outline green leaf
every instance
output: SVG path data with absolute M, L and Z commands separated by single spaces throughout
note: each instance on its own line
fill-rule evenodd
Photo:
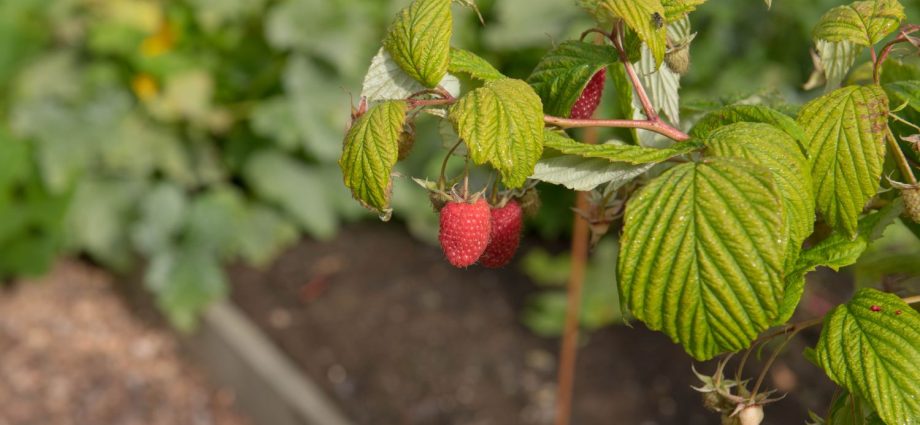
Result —
M 335 188 L 340 188 L 338 184 L 333 185 L 331 179 L 324 178 L 314 167 L 309 167 L 291 157 L 276 151 L 262 151 L 253 154 L 244 167 L 242 175 L 247 183 L 261 199 L 278 205 L 294 219 L 302 229 L 315 238 L 326 239 L 333 237 L 337 229 L 336 206 L 327 201 L 333 198 Z
M 810 102 L 804 106 L 797 119 L 806 136 L 805 147 L 810 159 L 818 211 L 822 214 L 828 224 L 852 236 L 856 235 L 858 217 L 867 201 L 878 192 L 885 154 L 884 140 L 887 123 L 888 101 L 883 90 L 877 86 L 860 87 L 848 86 L 837 90 Z
M 718 128 L 737 122 L 766 123 L 778 128 L 799 142 L 804 142 L 805 134 L 793 118 L 765 105 L 756 105 L 734 104 L 708 113 L 701 118 L 690 131 L 691 137 L 704 138 Z
M 339 163 L 343 173 L 345 185 L 351 190 L 354 198 L 367 207 L 385 215 L 389 209 L 391 186 L 391 172 L 398 159 L 398 139 L 403 129 L 406 116 L 407 104 L 403 101 L 389 101 L 376 105 L 354 122 L 345 137 L 343 153 Z
M 875 408 L 881 419 L 888 424 L 915 424 L 920 416 L 920 370 L 917 366 L 920 362 L 920 314 L 899 298 L 873 289 L 860 289 L 848 303 L 837 307 L 827 316 L 816 350 L 819 362 L 833 381 L 870 402 Z
M 473 53 L 463 49 L 451 48 L 450 55 L 449 72 L 456 74 L 461 73 L 466 74 L 476 79 L 487 81 L 507 78 L 484 59 Z
M 449 118 L 454 124 L 457 131 L 466 144 L 472 160 L 478 164 L 489 163 L 500 172 L 504 184 L 510 188 L 520 187 L 533 172 L 534 166 L 541 156 L 544 142 L 542 102 L 532 88 L 523 81 L 511 79 L 489 81 L 482 87 L 470 92 L 449 109 Z
M 899 81 L 886 84 L 883 87 L 888 95 L 892 105 L 900 106 L 901 104 L 905 103 L 916 112 L 920 112 L 920 81 L 916 80 L 908 80 L 906 81 Z
M 665 11 L 664 15 L 667 22 L 672 22 L 683 18 L 687 14 L 694 11 L 699 6 L 706 2 L 706 0 L 662 0 L 661 2 Z
M 616 50 L 612 46 L 594 44 L 578 41 L 566 41 L 548 53 L 543 57 L 527 80 L 543 101 L 544 109 L 547 114 L 564 117 L 569 117 L 572 107 L 580 96 L 591 78 L 599 71 L 617 62 L 618 58 Z
M 586 158 L 601 158 L 613 162 L 623 162 L 633 164 L 657 163 L 665 161 L 673 157 L 689 153 L 701 148 L 702 144 L 696 141 L 689 141 L 675 144 L 669 148 L 657 149 L 619 143 L 610 143 L 593 145 L 578 142 L 557 132 L 548 130 L 545 133 L 545 148 L 549 148 L 568 155 L 575 155 Z
M 868 215 L 859 221 L 859 232 L 857 237 L 853 238 L 840 232 L 836 232 L 808 249 L 801 251 L 796 260 L 795 265 L 787 274 L 786 280 L 787 284 L 786 295 L 782 305 L 780 318 L 777 323 L 784 323 L 790 319 L 800 300 L 804 290 L 806 274 L 821 266 L 828 267 L 835 270 L 854 264 L 866 250 L 870 243 L 882 236 L 884 229 L 894 221 L 903 211 L 903 204 L 901 200 L 897 200 L 883 209 Z
M 451 0 L 415 0 L 410 6 L 402 10 L 396 20 L 390 27 L 383 42 L 385 48 L 408 75 L 430 88 L 435 87 L 447 73 L 450 60 L 450 41 L 452 30 L 452 15 L 450 9 Z
M 650 48 L 655 60 L 656 67 L 662 63 L 666 49 L 666 29 L 664 24 L 665 10 L 660 0 L 582 0 L 578 2 L 601 22 L 609 22 L 619 19 L 623 20 L 629 28 L 633 30 L 646 45 Z
M 182 246 L 172 250 L 164 251 L 153 257 L 145 276 L 145 284 L 155 295 L 158 306 L 163 310 L 172 324 L 183 331 L 191 331 L 196 326 L 198 315 L 204 307 L 226 295 L 228 289 L 225 275 L 218 259 L 214 254 L 193 246 Z
M 812 180 L 807 160 L 801 151 L 795 139 L 772 125 L 761 123 L 749 123 L 741 122 L 722 127 L 712 132 L 704 141 L 708 154 L 729 158 L 740 158 L 761 166 L 771 171 L 776 179 L 776 183 L 783 200 L 787 228 L 790 232 L 790 243 L 799 246 L 812 233 L 815 218 L 814 209 L 814 198 L 811 190 Z
M 833 8 L 823 15 L 813 32 L 813 37 L 817 40 L 824 40 L 834 42 L 849 41 L 864 46 L 872 46 L 894 31 L 906 17 L 903 6 L 896 0 L 871 0 L 869 1 L 859 1 L 846 5 Z
M 683 346 L 688 353 L 698 360 L 709 359 L 720 353 L 746 348 L 757 335 L 771 325 L 778 313 L 784 290 L 783 268 L 786 245 L 782 198 L 770 172 L 746 161 L 716 158 L 703 163 L 684 164 L 671 169 L 652 181 L 628 202 L 618 268 L 621 296 L 636 317 L 654 330 L 661 330 Z

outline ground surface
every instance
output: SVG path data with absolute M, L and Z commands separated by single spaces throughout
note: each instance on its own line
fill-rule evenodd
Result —
M 0 288 L 0 425 L 247 425 L 246 421 L 232 409 L 232 394 L 209 387 L 201 375 L 181 358 L 174 335 L 160 328 L 140 322 L 124 305 L 113 289 L 109 275 L 76 262 L 61 262 L 47 278 L 34 281 L 21 282 L 9 289 Z
M 476 267 L 463 271 L 450 268 L 437 249 L 412 240 L 399 225 L 368 224 L 345 230 L 335 241 L 324 243 L 304 241 L 263 271 L 240 267 L 232 269 L 235 301 L 280 344 L 282 348 L 319 382 L 357 423 L 369 425 L 411 424 L 436 425 L 521 425 L 550 423 L 554 394 L 556 340 L 538 338 L 519 324 L 518 315 L 525 296 L 535 290 L 528 279 L 511 268 L 496 272 Z M 613 327 L 589 336 L 579 354 L 575 401 L 575 425 L 672 425 L 719 424 L 719 418 L 701 408 L 699 396 L 688 387 L 696 383 L 690 371 L 691 359 L 662 335 L 637 326 L 633 328 Z M 819 408 L 828 402 L 828 383 L 815 368 L 801 360 L 802 343 L 791 343 L 789 360 L 780 360 L 768 382 L 794 394 L 767 409 L 767 425 L 804 424 L 807 407 Z M 715 369 L 709 363 L 702 370 Z

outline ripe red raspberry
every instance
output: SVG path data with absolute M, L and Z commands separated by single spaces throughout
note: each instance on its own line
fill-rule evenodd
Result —
M 570 114 L 570 118 L 575 119 L 588 119 L 592 117 L 600 103 L 605 85 L 607 72 L 605 67 L 595 74 L 588 83 L 579 98 L 572 107 Z
M 512 260 L 519 245 L 522 227 L 522 209 L 517 201 L 511 200 L 503 208 L 492 208 L 491 215 L 492 226 L 491 231 L 491 240 L 481 259 L 483 266 L 491 268 L 499 268 L 505 266 Z
M 491 229 L 491 216 L 489 204 L 481 198 L 471 203 L 467 202 L 448 202 L 440 211 L 440 227 L 439 240 L 443 251 L 449 262 L 456 267 L 465 268 L 475 263 L 481 257 L 489 242 Z

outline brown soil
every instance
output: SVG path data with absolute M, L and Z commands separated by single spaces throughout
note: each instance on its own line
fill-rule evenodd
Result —
M 168 331 L 141 323 L 123 304 L 119 296 L 113 291 L 111 278 L 108 274 L 75 262 L 60 262 L 45 279 L 19 282 L 10 289 L 0 288 L 0 425 L 244 425 L 249 423 L 233 410 L 231 393 L 211 388 L 199 373 L 181 358 L 175 336 Z
M 339 402 L 345 411 L 359 424 L 463 424 L 470 425 L 551 424 L 554 395 L 556 340 L 538 338 L 518 323 L 518 315 L 526 296 L 536 290 L 531 282 L 513 268 L 496 271 L 481 269 L 457 270 L 450 267 L 436 248 L 413 241 L 399 225 L 366 224 L 345 230 L 336 240 L 326 243 L 304 241 L 263 271 L 239 266 L 232 269 L 235 301 L 278 342 L 280 346 Z M 696 383 L 690 368 L 692 360 L 664 336 L 635 324 L 634 328 L 619 326 L 596 332 L 586 338 L 579 354 L 573 424 L 675 425 L 719 424 L 719 417 L 702 409 L 699 396 L 688 387 Z M 819 408 L 827 403 L 829 383 L 799 355 L 805 343 L 794 343 L 787 360 L 779 361 L 768 382 L 794 394 L 767 409 L 767 424 L 802 424 L 806 417 L 806 407 Z M 696 366 L 707 372 L 715 368 L 711 363 Z

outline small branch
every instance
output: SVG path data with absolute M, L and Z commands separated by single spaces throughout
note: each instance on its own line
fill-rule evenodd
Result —
M 407 99 L 408 104 L 410 108 L 413 108 L 429 106 L 437 106 L 450 105 L 456 102 L 456 99 L 450 98 L 452 99 Z
M 880 74 L 882 65 L 887 59 L 894 46 L 900 43 L 906 42 L 913 43 L 910 37 L 910 34 L 920 31 L 920 26 L 916 25 L 909 25 L 902 29 L 898 37 L 897 37 L 885 45 L 878 56 L 876 58 L 874 47 L 872 51 L 872 59 L 874 63 L 873 72 L 873 81 L 878 85 L 880 81 Z
M 920 132 L 920 126 L 918 126 L 902 118 L 894 113 L 889 113 L 889 116 L 897 121 L 898 121 Z
M 893 134 L 891 131 L 890 127 L 887 127 L 886 136 L 886 140 L 889 148 L 901 172 L 902 176 L 906 179 L 908 184 L 915 185 L 917 184 L 917 180 L 906 157 L 902 151 Z
M 614 31 L 615 36 L 611 37 L 613 41 L 614 46 L 618 52 L 620 59 L 623 64 L 627 74 L 631 81 L 642 105 L 645 114 L 649 121 L 660 121 L 658 114 L 651 102 L 628 57 L 628 54 L 623 45 L 623 37 L 624 31 L 622 22 L 618 22 Z
M 593 33 L 599 34 L 600 35 L 605 39 L 607 39 L 613 42 L 613 40 L 610 35 L 606 31 L 596 28 L 592 28 L 585 31 L 581 34 L 580 39 L 582 42 L 589 35 Z
M 630 128 L 641 129 L 655 132 L 677 141 L 685 141 L 690 139 L 690 136 L 660 120 L 611 120 L 589 119 L 570 119 L 547 115 L 544 118 L 544 122 L 564 129 L 573 128 L 608 127 L 613 128 Z
M 910 305 L 920 303 L 920 295 L 917 295 L 901 299 L 906 303 Z
M 588 222 L 577 212 L 574 216 L 573 234 L 571 245 L 571 265 L 567 287 L 567 302 L 562 345 L 560 350 L 555 421 L 555 425 L 570 425 L 577 351 L 577 344 L 579 333 L 579 323 L 582 301 L 583 284 L 588 255 L 590 229 Z M 587 192 L 577 192 L 576 209 L 586 211 L 589 206 Z M 590 131 L 586 138 L 587 142 L 592 144 L 596 141 L 597 135 L 596 131 Z

